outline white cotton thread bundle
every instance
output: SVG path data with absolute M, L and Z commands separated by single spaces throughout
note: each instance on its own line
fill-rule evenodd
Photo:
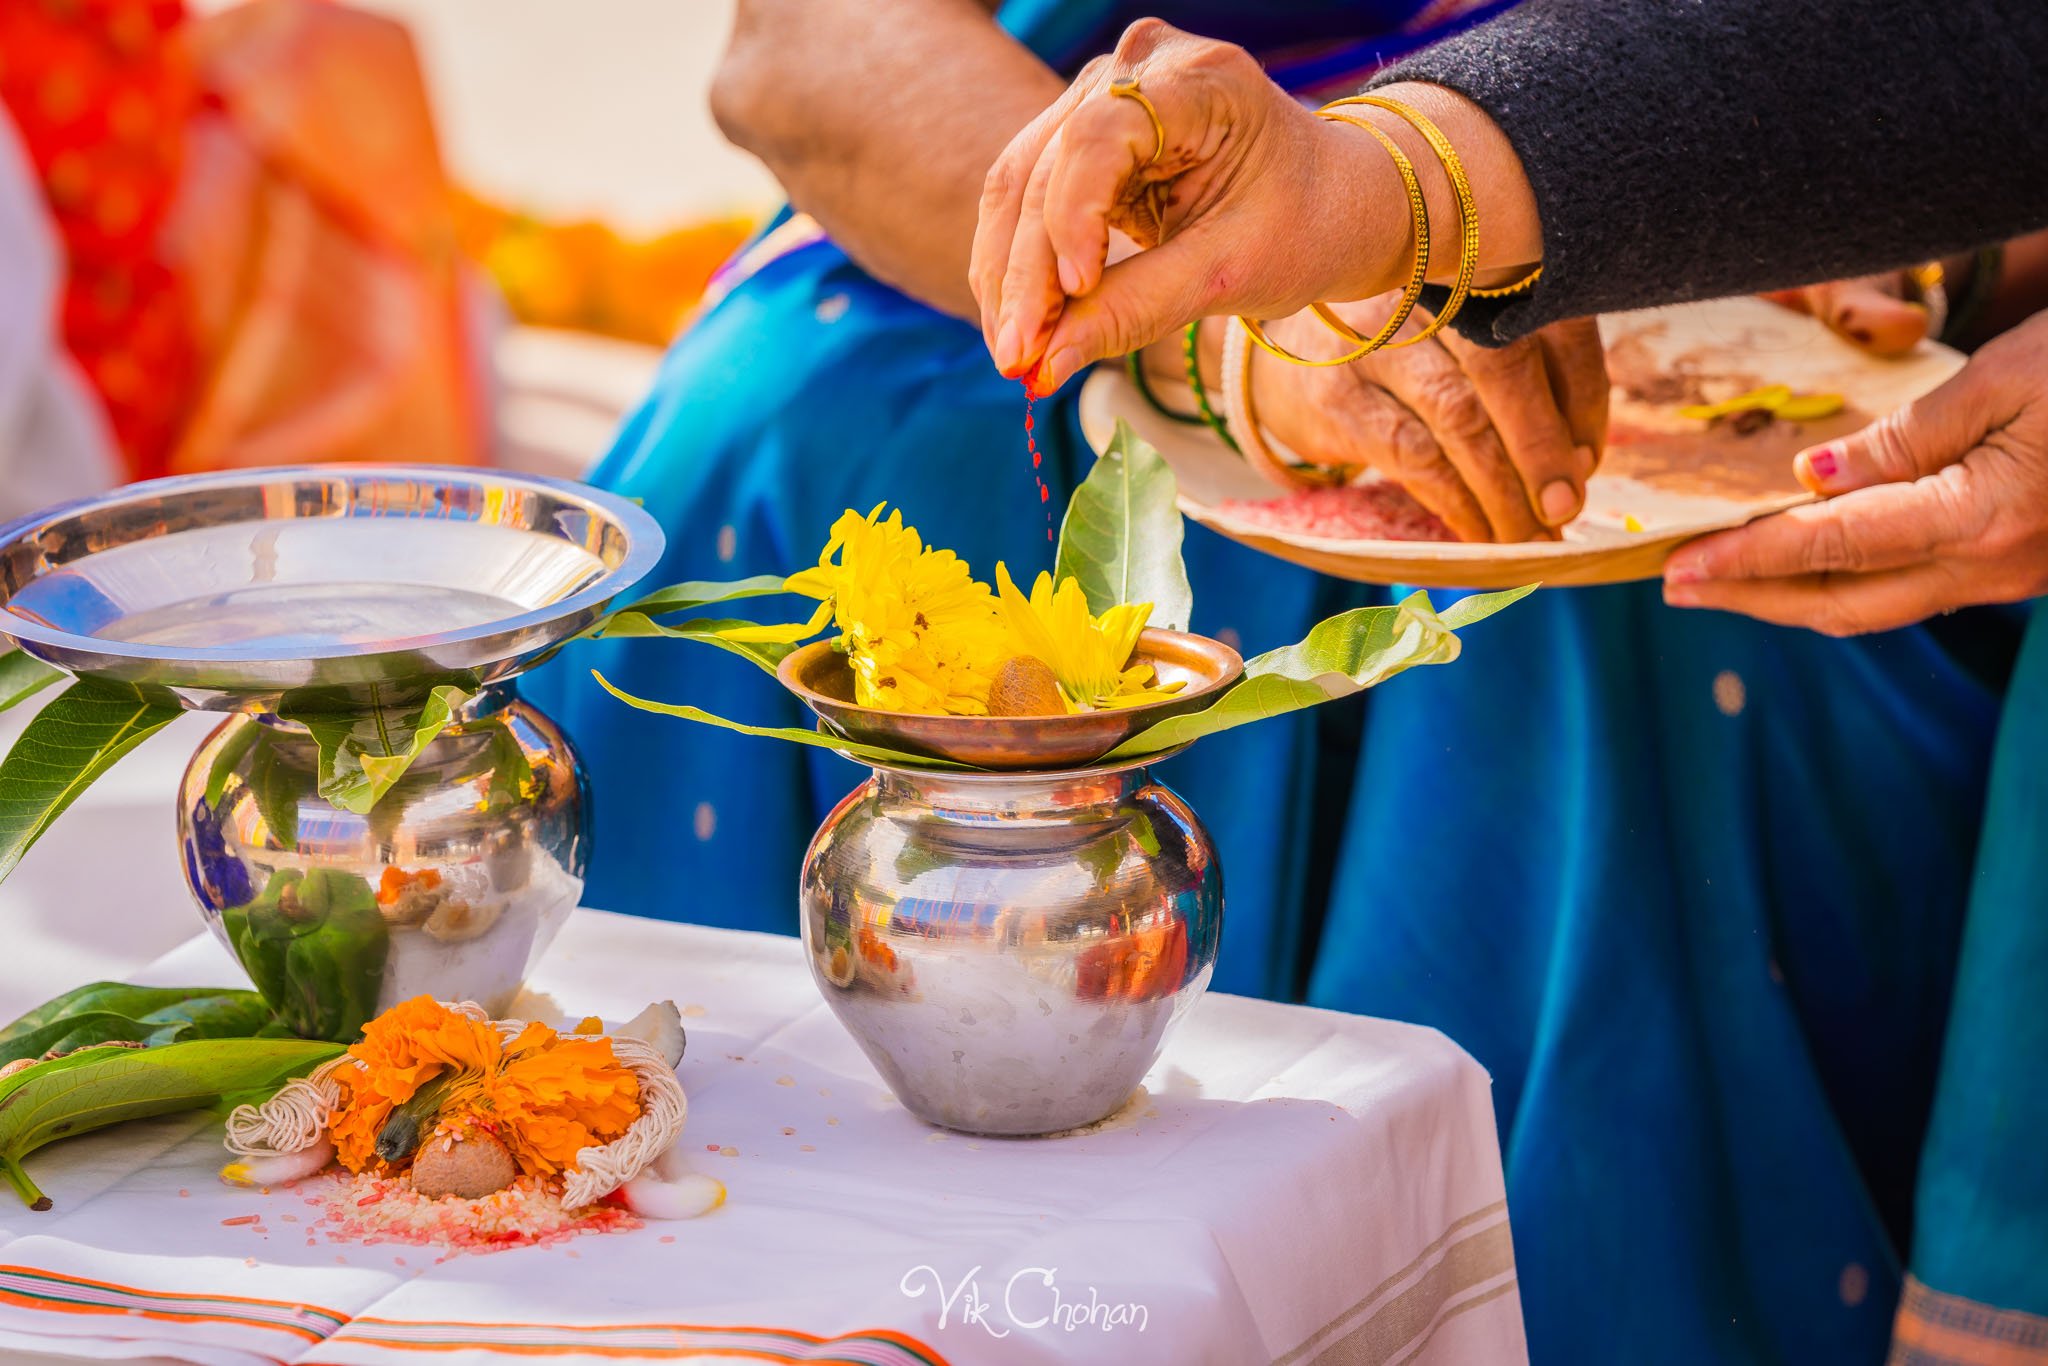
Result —
M 578 1208 L 601 1198 L 638 1176 L 678 1142 L 687 1117 L 687 1098 L 673 1068 L 653 1046 L 638 1039 L 616 1036 L 611 1038 L 614 1054 L 639 1078 L 642 1113 L 622 1136 L 609 1144 L 584 1148 L 578 1153 L 576 1170 L 567 1174 L 562 1201 L 570 1208 Z
M 656 1161 L 675 1147 L 687 1120 L 687 1098 L 673 1067 L 653 1044 L 622 1034 L 609 1038 L 615 1057 L 635 1074 L 640 1086 L 641 1115 L 612 1143 L 582 1148 L 574 1170 L 565 1173 L 563 1204 L 572 1209 L 593 1203 L 648 1172 L 651 1180 Z M 340 1086 L 332 1077 L 338 1067 L 363 1065 L 345 1054 L 288 1083 L 262 1105 L 239 1105 L 227 1120 L 225 1144 L 230 1152 L 250 1161 L 300 1153 L 328 1144 L 328 1126 L 340 1099 Z M 509 1042 L 527 1027 L 527 1020 L 491 1021 L 502 1038 Z M 488 1014 L 474 1002 L 444 1003 L 452 1010 L 474 1020 L 488 1020 Z M 704 1208 L 714 1208 L 724 1195 L 722 1186 Z M 563 1035 L 568 1038 L 603 1038 L 596 1035 Z
M 252 1158 L 300 1152 L 326 1141 L 329 1120 L 339 1101 L 339 1085 L 331 1079 L 336 1068 L 354 1063 L 345 1055 L 320 1066 L 307 1076 L 292 1080 L 262 1104 L 240 1104 L 226 1120 L 225 1146 L 235 1155 Z

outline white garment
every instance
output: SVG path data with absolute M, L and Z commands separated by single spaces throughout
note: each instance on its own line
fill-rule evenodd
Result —
M 0 107 L 0 521 L 8 521 L 52 504 L 106 490 L 119 480 L 113 436 L 103 412 L 61 343 L 58 319 L 64 269 L 61 243 L 43 202 L 40 187 L 10 117 Z

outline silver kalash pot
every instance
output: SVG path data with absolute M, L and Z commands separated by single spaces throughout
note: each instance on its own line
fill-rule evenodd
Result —
M 881 765 L 829 815 L 810 844 L 801 877 L 801 927 L 811 969 L 828 1002 L 906 1106 L 929 1123 L 982 1135 L 1041 1135 L 1094 1123 L 1123 1105 L 1158 1057 L 1170 1026 L 1207 987 L 1216 960 L 1224 905 L 1222 872 L 1212 840 L 1188 805 L 1148 771 L 1164 754 L 1120 762 L 1092 760 L 1168 716 L 1207 705 L 1242 672 L 1242 660 L 1219 641 L 1148 629 L 1137 652 L 1182 693 L 1144 708 L 1044 718 L 916 717 L 853 706 L 843 659 L 825 645 L 806 647 L 782 661 L 779 679 L 842 736 L 998 771 Z
M 829 1003 L 909 1110 L 930 1123 L 983 1135 L 1037 1135 L 1089 1124 L 1118 1109 L 1157 1059 L 1170 1025 L 1206 988 L 1216 959 L 1223 911 L 1222 872 L 1209 836 L 1182 798 L 1151 778 L 1144 762 L 1062 772 L 949 774 L 881 767 L 833 811 L 810 844 L 802 878 L 801 925 L 811 969 Z
M 178 798 L 178 832 L 188 882 L 210 927 L 225 941 L 290 1028 L 308 1037 L 345 1037 L 374 1013 L 416 995 L 476 1002 L 500 1014 L 580 900 L 589 851 L 586 785 L 577 758 L 559 729 L 539 711 L 500 688 L 484 691 L 430 743 L 390 792 L 365 814 L 339 808 L 318 795 L 319 747 L 306 727 L 268 715 L 233 716 L 208 738 L 186 769 Z
M 579 899 L 588 854 L 586 781 L 565 737 L 545 716 L 513 695 L 510 681 L 595 622 L 659 562 L 661 529 L 633 502 L 565 482 L 499 471 L 422 466 L 340 466 L 239 471 L 147 481 L 0 529 L 0 628 L 30 655 L 144 703 L 231 714 L 193 757 L 178 792 L 177 823 L 188 881 L 205 917 L 293 1030 L 343 1040 L 380 1009 L 417 993 L 505 1006 Z M 424 705 L 442 684 L 464 701 L 386 794 L 360 815 L 321 797 L 316 739 L 300 721 L 359 727 L 372 761 L 409 746 L 414 729 L 384 724 Z

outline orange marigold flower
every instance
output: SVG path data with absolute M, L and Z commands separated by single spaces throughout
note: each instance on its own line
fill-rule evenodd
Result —
M 523 1172 L 544 1177 L 574 1167 L 581 1148 L 607 1143 L 622 1135 L 640 1113 L 638 1079 L 616 1056 L 608 1039 L 568 1036 L 535 1022 L 507 1043 L 489 1022 L 471 1020 L 423 995 L 395 1006 L 365 1026 L 363 1038 L 348 1051 L 364 1067 L 338 1069 L 335 1076 L 342 1093 L 331 1122 L 331 1135 L 342 1163 L 357 1173 L 378 1165 L 374 1142 L 392 1112 L 425 1085 L 445 1075 L 454 1078 L 441 1111 L 440 1130 L 448 1132 L 488 1131 L 504 1143 Z

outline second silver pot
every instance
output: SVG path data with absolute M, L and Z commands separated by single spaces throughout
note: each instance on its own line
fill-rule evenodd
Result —
M 1213 844 L 1191 808 L 1138 764 L 1044 773 L 944 773 L 881 768 L 830 814 L 809 847 L 801 885 L 801 929 L 814 975 L 832 1007 L 910 1111 L 934 1125 L 988 1135 L 1036 1135 L 1089 1124 L 1117 1110 L 1157 1059 L 1170 1025 L 1206 987 L 1214 967 L 1223 910 L 1222 875 Z

